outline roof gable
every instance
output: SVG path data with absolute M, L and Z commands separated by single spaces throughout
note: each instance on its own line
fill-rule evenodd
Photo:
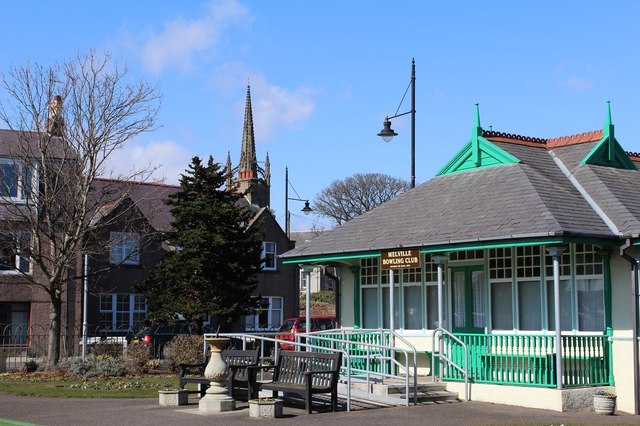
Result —
M 482 136 L 483 131 L 480 125 L 479 111 L 478 104 L 476 104 L 476 114 L 475 125 L 472 130 L 472 138 L 436 175 L 438 176 L 482 168 L 518 163 L 521 161 L 516 157 L 495 145 L 487 139 Z
M 605 125 L 603 129 L 603 137 L 582 161 L 582 165 L 594 165 L 617 168 L 627 170 L 637 170 L 637 167 L 620 145 L 616 139 L 614 133 L 614 126 L 611 121 L 610 102 L 607 102 L 607 116 Z

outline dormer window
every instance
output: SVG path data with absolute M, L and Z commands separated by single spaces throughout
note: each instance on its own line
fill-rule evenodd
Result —
M 0 197 L 9 201 L 25 202 L 27 199 L 33 187 L 34 176 L 30 169 L 24 167 L 22 162 L 18 160 L 6 158 L 0 158 Z

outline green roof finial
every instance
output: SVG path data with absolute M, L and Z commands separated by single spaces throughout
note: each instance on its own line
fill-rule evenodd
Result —
M 612 123 L 611 114 L 611 110 L 610 101 L 607 101 L 607 105 L 606 120 L 605 125 L 603 129 L 603 138 L 608 138 L 607 151 L 607 157 L 608 161 L 613 161 L 615 149 L 614 144 L 615 139 L 614 134 L 614 126 Z
M 482 135 L 482 129 L 480 123 L 479 105 L 477 102 L 475 105 L 475 123 L 474 127 L 472 131 L 472 160 L 476 167 L 480 166 L 481 157 L 480 154 L 480 143 L 479 139 Z

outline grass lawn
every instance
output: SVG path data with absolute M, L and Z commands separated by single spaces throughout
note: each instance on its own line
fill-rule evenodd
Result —
M 158 390 L 175 389 L 178 385 L 178 378 L 174 375 L 157 375 L 114 377 L 85 377 L 74 375 L 60 375 L 41 373 L 1 373 L 0 378 L 0 392 L 21 396 L 76 398 L 154 398 L 158 396 Z

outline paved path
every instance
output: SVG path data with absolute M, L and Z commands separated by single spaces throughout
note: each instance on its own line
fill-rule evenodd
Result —
M 604 416 L 593 413 L 565 413 L 478 402 L 468 402 L 433 404 L 404 407 L 375 408 L 355 403 L 352 411 L 314 413 L 309 415 L 301 408 L 285 405 L 283 418 L 277 420 L 278 424 L 313 426 L 346 425 L 368 426 L 379 425 L 450 425 L 454 426 L 475 425 L 501 425 L 510 424 L 551 425 L 592 424 L 596 425 L 615 424 L 631 424 L 640 425 L 640 417 L 624 414 L 613 416 Z M 50 426 L 91 425 L 99 426 L 132 425 L 138 426 L 153 425 L 168 425 L 193 426 L 217 424 L 227 426 L 253 424 L 262 420 L 250 418 L 245 403 L 240 403 L 237 411 L 220 414 L 199 414 L 196 398 L 189 405 L 181 407 L 160 407 L 156 399 L 76 399 L 21 397 L 0 394 L 0 425 L 6 424 L 7 420 Z

